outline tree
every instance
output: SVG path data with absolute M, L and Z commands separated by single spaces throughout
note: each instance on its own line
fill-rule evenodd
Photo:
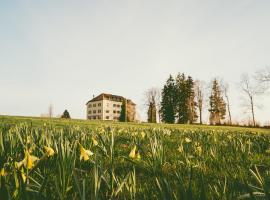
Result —
M 154 102 L 150 102 L 148 110 L 148 122 L 151 123 L 156 123 L 157 121 L 156 116 L 157 112 L 155 102 L 153 101 Z
M 186 99 L 188 110 L 188 123 L 192 124 L 192 123 L 196 122 L 196 121 L 198 117 L 196 110 L 197 106 L 195 99 L 194 82 L 191 76 L 188 76 L 187 80 L 186 81 Z
M 197 117 L 196 108 L 197 104 L 195 101 L 194 82 L 191 76 L 188 76 L 188 78 L 186 78 L 185 74 L 178 74 L 176 78 L 176 114 L 178 121 L 178 123 L 194 123 L 197 119 L 198 115 Z
M 119 121 L 123 122 L 127 122 L 127 100 L 124 98 L 123 98 L 121 107 L 121 111 L 119 119 Z
M 54 105 L 50 104 L 48 110 L 48 117 L 51 118 L 53 117 L 53 106 Z
M 265 90 L 263 86 L 262 88 L 259 83 L 254 80 L 252 81 L 249 76 L 248 74 L 244 74 L 241 76 L 240 85 L 241 89 L 244 94 L 247 98 L 246 101 L 248 102 L 248 106 L 251 112 L 252 118 L 252 122 L 254 127 L 256 126 L 255 113 L 255 98 L 259 95 L 263 94 Z
M 70 119 L 71 118 L 69 112 L 66 110 L 65 110 L 62 115 L 61 118 Z
M 148 89 L 145 93 L 145 104 L 148 110 L 147 112 L 148 118 L 148 122 L 155 123 L 157 122 L 157 113 L 159 117 L 160 120 L 160 101 L 161 93 L 159 88 L 153 88 L 155 87 Z
M 226 101 L 227 109 L 229 117 L 229 123 L 231 126 L 232 122 L 231 111 L 230 105 L 229 94 L 228 90 L 229 92 L 229 85 L 227 83 L 223 83 L 222 86 L 222 87 Z
M 221 92 L 219 81 L 218 83 L 217 79 L 214 79 L 212 83 L 212 89 L 211 94 L 209 98 L 209 102 L 210 108 L 209 107 L 210 117 L 210 124 L 214 125 L 217 124 L 221 124 L 221 120 L 225 119 L 226 111 L 226 104 L 223 98 L 222 90 Z
M 256 76 L 257 81 L 259 81 L 261 83 L 269 83 L 270 81 L 270 67 L 267 68 L 267 67 L 263 69 L 262 69 L 257 72 L 255 78 Z
M 161 113 L 162 121 L 166 123 L 174 123 L 175 121 L 175 83 L 173 77 L 170 75 L 163 88 L 162 92 L 161 109 Z
M 202 116 L 204 101 L 204 82 L 199 80 L 195 81 L 195 101 L 197 102 L 197 106 L 199 111 L 199 123 L 202 124 Z
M 187 90 L 186 79 L 185 74 L 182 73 L 182 74 L 179 73 L 176 77 L 175 84 L 176 96 L 175 100 L 176 114 L 177 118 L 177 122 L 181 124 L 189 122 L 188 121 L 188 109 L 187 94 Z

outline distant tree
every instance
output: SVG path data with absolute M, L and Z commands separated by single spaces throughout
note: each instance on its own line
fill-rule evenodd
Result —
M 148 109 L 148 114 L 147 112 L 148 116 L 148 122 L 151 123 L 156 123 L 157 121 L 156 117 L 157 113 L 155 102 L 153 101 L 154 102 L 150 102 Z
M 244 94 L 247 98 L 246 100 L 248 104 L 248 108 L 250 109 L 252 117 L 252 123 L 254 127 L 256 126 L 255 113 L 255 99 L 258 95 L 262 95 L 265 91 L 265 88 L 260 85 L 256 80 L 251 80 L 248 74 L 244 74 L 241 76 L 240 85 L 241 89 Z
M 173 77 L 170 75 L 163 88 L 162 92 L 161 109 L 161 113 L 162 121 L 166 123 L 174 123 L 175 121 L 175 83 Z
M 148 89 L 145 93 L 145 104 L 148 110 L 147 112 L 148 118 L 148 122 L 155 123 L 157 122 L 157 113 L 159 117 L 160 120 L 160 102 L 161 92 L 159 88 L 153 88 L 155 87 Z
M 53 117 L 53 106 L 54 105 L 50 104 L 48 110 L 48 117 L 51 118 Z
M 187 80 L 186 81 L 186 99 L 188 110 L 188 123 L 192 124 L 192 123 L 196 122 L 196 121 L 198 117 L 196 109 L 197 107 L 197 101 L 196 103 L 195 99 L 194 82 L 191 76 L 188 76 Z
M 264 83 L 270 83 L 270 67 L 267 68 L 267 67 L 263 69 L 262 69 L 257 72 L 255 77 L 259 82 Z
M 127 101 L 125 98 L 122 100 L 121 111 L 119 119 L 120 122 L 127 122 Z
M 66 110 L 65 110 L 62 115 L 61 118 L 70 119 L 71 118 L 69 112 Z
M 197 119 L 197 115 L 196 110 L 197 104 L 195 101 L 194 82 L 191 76 L 189 76 L 186 78 L 185 74 L 178 74 L 175 81 L 176 87 L 176 114 L 178 122 L 179 123 L 194 123 Z
M 225 119 L 226 111 L 226 104 L 223 98 L 223 95 L 221 90 L 220 85 L 217 79 L 214 79 L 212 83 L 212 87 L 211 94 L 209 98 L 209 103 L 210 107 L 209 110 L 210 114 L 210 118 L 209 120 L 211 125 L 217 124 L 221 124 L 221 120 Z
M 197 106 L 199 111 L 199 123 L 202 124 L 202 115 L 204 103 L 204 82 L 199 80 L 195 81 L 195 101 L 197 102 Z
M 187 92 L 187 87 L 185 74 L 182 73 L 181 75 L 180 73 L 176 76 L 175 83 L 175 91 L 176 89 L 175 96 L 175 104 L 176 112 L 177 122 L 181 124 L 189 122 L 188 121 L 188 111 Z
M 230 105 L 229 94 L 229 84 L 227 83 L 222 83 L 222 87 L 221 85 L 226 101 L 227 108 L 229 119 L 229 123 L 231 126 L 232 122 L 231 109 Z

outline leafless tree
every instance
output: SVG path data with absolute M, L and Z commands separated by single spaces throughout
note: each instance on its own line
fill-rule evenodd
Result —
M 261 83 L 270 83 L 270 67 L 266 68 L 268 67 L 265 68 L 260 70 L 256 72 L 256 74 L 255 78 Z
M 146 91 L 144 97 L 145 95 L 145 106 L 148 108 L 150 104 L 154 104 L 156 107 L 159 123 L 161 119 L 160 113 L 161 105 L 161 89 L 154 87 L 153 87 L 151 88 Z
M 52 118 L 53 116 L 53 106 L 54 105 L 50 104 L 48 110 L 48 114 L 49 118 Z
M 254 127 L 256 126 L 255 115 L 255 98 L 259 95 L 263 94 L 265 90 L 261 87 L 260 86 L 256 81 L 257 80 L 251 80 L 248 74 L 243 74 L 241 77 L 240 81 L 240 85 L 241 89 L 247 98 L 247 99 L 249 106 L 248 106 L 251 112 L 252 116 L 252 122 Z
M 229 123 L 231 126 L 232 122 L 231 111 L 229 96 L 229 84 L 224 82 L 223 80 L 221 84 L 221 85 L 226 101 L 227 109 L 229 117 Z
M 202 123 L 202 117 L 204 102 L 204 94 L 205 86 L 205 82 L 204 82 L 200 80 L 196 80 L 195 83 L 195 100 L 197 103 L 198 108 L 199 112 L 199 119 L 201 125 Z

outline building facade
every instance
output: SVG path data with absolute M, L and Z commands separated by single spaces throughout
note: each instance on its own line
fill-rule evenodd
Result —
M 127 99 L 121 96 L 103 93 L 95 97 L 86 103 L 87 109 L 87 119 L 92 120 L 105 120 L 118 121 L 120 116 L 122 107 L 123 101 L 126 101 L 127 121 L 135 121 L 136 109 L 136 104 L 134 103 L 129 99 Z

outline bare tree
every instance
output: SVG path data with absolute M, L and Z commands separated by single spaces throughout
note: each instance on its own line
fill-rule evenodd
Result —
M 270 81 L 270 67 L 266 68 L 268 67 L 265 68 L 260 70 L 256 72 L 255 78 L 261 83 L 269 83 Z
M 161 101 L 161 90 L 158 88 L 155 87 L 151 88 L 146 91 L 144 97 L 145 95 L 145 105 L 148 109 L 151 104 L 152 107 L 156 107 L 156 114 L 158 115 L 159 121 L 160 123 L 161 116 L 160 118 Z
M 199 119 L 201 125 L 202 123 L 202 117 L 204 102 L 204 92 L 205 84 L 204 82 L 200 80 L 196 80 L 195 83 L 195 100 L 197 103 L 198 108 L 199 112 Z
M 52 118 L 53 116 L 53 106 L 54 105 L 50 104 L 48 110 L 48 114 L 49 118 Z
M 260 86 L 254 79 L 253 82 L 252 82 L 248 74 L 243 74 L 241 77 L 240 85 L 241 89 L 247 98 L 247 99 L 249 106 L 248 106 L 251 112 L 252 116 L 252 122 L 254 127 L 256 126 L 255 115 L 255 105 L 254 101 L 257 96 L 263 94 L 264 92 L 264 88 L 260 87 Z
M 231 126 L 232 122 L 231 111 L 230 105 L 229 94 L 229 84 L 224 82 L 223 80 L 221 85 L 226 101 L 227 109 L 229 117 L 229 123 Z

